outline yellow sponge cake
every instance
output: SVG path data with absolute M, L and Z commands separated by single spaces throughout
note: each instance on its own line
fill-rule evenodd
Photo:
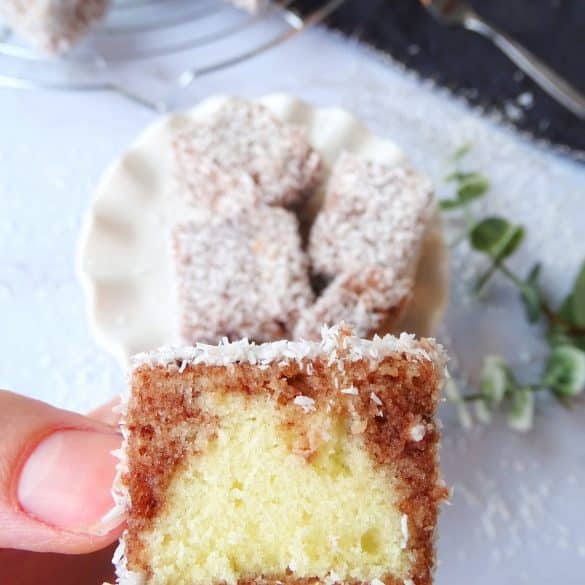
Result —
M 124 585 L 309 585 L 313 584 L 430 585 L 434 561 L 434 535 L 438 505 L 447 493 L 437 469 L 438 431 L 434 417 L 444 370 L 442 350 L 430 340 L 417 341 L 410 335 L 359 340 L 346 327 L 325 328 L 321 342 L 276 342 L 258 345 L 244 341 L 177 349 L 163 349 L 135 357 L 123 418 L 124 444 L 115 494 L 118 504 L 128 514 L 128 525 L 115 558 L 119 582 Z

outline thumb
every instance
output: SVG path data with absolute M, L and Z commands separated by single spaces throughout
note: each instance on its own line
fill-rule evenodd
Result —
M 54 408 L 46 404 L 4 391 L 0 391 L 0 547 L 22 549 L 45 552 L 82 553 L 100 549 L 116 539 L 121 529 L 103 519 L 114 506 L 110 491 L 115 474 L 116 459 L 110 453 L 120 447 L 121 439 L 115 428 L 78 414 Z

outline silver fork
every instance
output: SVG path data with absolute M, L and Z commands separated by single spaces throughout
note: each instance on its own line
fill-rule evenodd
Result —
M 585 118 L 585 96 L 573 86 L 507 34 L 495 28 L 480 17 L 472 9 L 464 0 L 419 0 L 437 20 L 449 25 L 457 25 L 481 35 L 490 40 L 545 91 L 554 99 L 581 119 Z

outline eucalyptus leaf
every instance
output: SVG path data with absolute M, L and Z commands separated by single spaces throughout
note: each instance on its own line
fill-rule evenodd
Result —
M 456 171 L 446 176 L 446 181 L 457 182 L 457 197 L 441 201 L 440 206 L 442 210 L 450 210 L 460 208 L 466 205 L 485 194 L 489 187 L 489 184 L 486 178 L 476 172 L 466 172 Z
M 548 333 L 548 342 L 551 347 L 570 345 L 572 345 L 573 341 L 571 337 L 566 333 L 564 328 L 557 326 L 553 326 Z
M 584 352 L 585 352 L 585 334 L 581 334 L 579 335 L 575 335 L 571 337 L 571 341 L 572 345 L 573 345 Z
M 523 241 L 525 236 L 525 229 L 521 226 L 514 226 L 508 237 L 506 242 L 502 242 L 501 252 L 497 256 L 497 260 L 502 260 L 512 255 L 516 251 Z
M 446 211 L 463 207 L 467 203 L 458 199 L 444 199 L 439 202 L 440 210 Z
M 504 219 L 499 217 L 489 217 L 477 223 L 473 228 L 470 235 L 472 247 L 478 251 L 488 254 L 495 262 L 499 262 L 513 254 L 522 242 L 525 234 L 524 229 L 520 226 L 516 226 Z
M 558 345 L 551 350 L 543 378 L 543 385 L 550 387 L 557 395 L 569 397 L 576 396 L 582 393 L 585 388 L 585 351 L 571 345 Z
M 520 297 L 523 304 L 528 321 L 532 323 L 537 322 L 541 316 L 541 305 L 540 292 L 536 285 L 526 284 L 520 289 Z
M 557 315 L 559 316 L 562 321 L 568 324 L 573 324 L 574 320 L 573 311 L 573 295 L 571 292 L 565 299 L 557 311 Z
M 542 264 L 538 261 L 531 269 L 525 281 L 529 284 L 538 284 L 542 268 Z
M 572 346 L 580 350 L 585 352 L 585 334 L 580 334 L 576 335 L 567 333 L 565 329 L 554 329 L 549 335 L 548 340 L 550 347 L 561 346 Z
M 471 174 L 471 173 L 459 171 L 453 171 L 446 176 L 445 179 L 446 182 L 459 182 L 461 181 Z
M 511 395 L 508 407 L 507 417 L 508 425 L 516 431 L 525 432 L 531 429 L 533 425 L 534 415 L 534 393 L 528 388 L 525 387 L 515 388 Z
M 572 294 L 572 308 L 573 323 L 580 327 L 585 326 L 585 262 L 584 262 L 576 279 Z
M 463 397 L 460 392 L 458 387 L 453 378 L 448 378 L 445 384 L 444 390 L 447 398 L 456 404 L 459 421 L 462 427 L 468 429 L 473 427 L 473 421 L 467 405 L 465 402 Z
M 474 402 L 474 410 L 476 418 L 483 424 L 487 424 L 491 421 L 492 415 L 492 407 L 488 404 L 486 400 L 478 400 Z
M 482 175 L 476 171 L 462 171 L 456 170 L 447 175 L 444 179 L 448 182 L 456 182 L 460 183 L 469 180 L 473 180 L 476 178 L 482 178 Z
M 486 178 L 477 173 L 471 173 L 460 181 L 457 192 L 459 199 L 467 203 L 484 195 L 489 188 L 489 183 Z
M 507 364 L 501 357 L 493 355 L 489 355 L 484 358 L 481 374 L 480 387 L 481 393 L 485 398 L 489 405 L 497 405 L 502 401 L 509 385 L 511 376 Z
M 511 228 L 511 224 L 505 219 L 497 217 L 490 217 L 478 222 L 473 228 L 471 234 L 471 242 L 473 247 L 477 250 L 482 252 L 491 253 L 493 249 L 509 232 Z
M 456 149 L 451 158 L 452 162 L 457 162 L 461 160 L 464 156 L 470 152 L 472 148 L 472 144 L 470 142 L 466 142 Z

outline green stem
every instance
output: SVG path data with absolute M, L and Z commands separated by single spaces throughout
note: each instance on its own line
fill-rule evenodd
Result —
M 471 214 L 471 213 L 467 206 L 463 208 L 464 216 L 466 223 L 466 228 L 454 241 L 449 244 L 449 248 L 453 249 L 461 243 L 468 238 L 475 225 L 476 221 Z
M 465 395 L 460 398 L 465 402 L 470 402 L 478 400 L 482 400 L 486 398 L 480 393 L 473 393 L 471 394 Z
M 480 294 L 487 283 L 496 271 L 498 269 L 498 265 L 494 262 L 490 267 L 478 280 L 474 288 L 475 294 Z
M 536 392 L 536 391 L 549 390 L 549 386 L 542 383 L 533 383 L 535 384 L 530 384 L 523 387 L 531 391 Z
M 460 400 L 464 402 L 473 402 L 479 400 L 485 400 L 486 398 L 482 393 L 478 392 L 462 396 Z M 522 387 L 534 392 L 545 390 L 549 390 L 548 386 L 541 383 L 536 383 L 532 384 L 529 384 Z
M 468 206 L 466 205 L 463 209 L 465 219 L 467 223 L 468 230 L 471 231 L 476 222 L 476 221 L 472 215 L 470 210 Z
M 559 325 L 564 327 L 569 335 L 581 335 L 585 334 L 585 327 L 574 326 L 561 318 L 559 316 L 542 296 L 540 293 L 539 298 L 541 309 L 548 322 L 549 326 L 555 325 Z M 503 263 L 496 264 L 496 266 L 502 273 L 521 290 L 525 287 L 525 283 L 520 279 Z
M 502 273 L 520 289 L 522 289 L 525 287 L 525 283 L 519 278 L 503 263 L 498 263 L 496 266 Z
M 585 327 L 581 326 L 577 326 L 567 322 L 558 315 L 545 301 L 541 299 L 541 307 L 544 314 L 547 319 L 549 326 L 558 325 L 563 327 L 569 336 L 580 336 L 585 335 Z

